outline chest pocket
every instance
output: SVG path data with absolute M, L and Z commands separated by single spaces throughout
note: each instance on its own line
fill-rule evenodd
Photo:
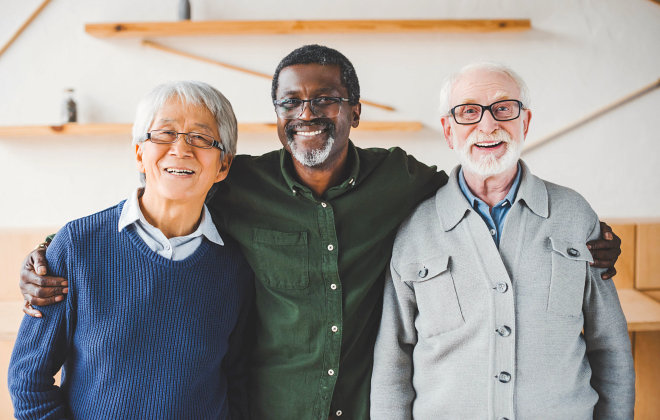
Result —
M 593 261 L 591 254 L 584 242 L 569 241 L 550 237 L 552 252 L 552 267 L 550 288 L 547 308 L 548 312 L 558 315 L 579 316 L 582 311 L 583 296 L 587 272 L 587 264 Z
M 449 256 L 436 256 L 403 266 L 402 274 L 402 280 L 411 283 L 414 289 L 418 310 L 416 325 L 419 334 L 424 337 L 429 337 L 454 330 L 464 325 L 465 321 L 462 313 L 453 278 L 449 268 Z
M 309 256 L 307 232 L 284 232 L 255 228 L 253 232 L 253 245 L 256 256 L 256 261 L 251 261 L 252 266 L 255 270 L 256 278 L 271 287 L 285 289 L 303 289 L 309 285 Z

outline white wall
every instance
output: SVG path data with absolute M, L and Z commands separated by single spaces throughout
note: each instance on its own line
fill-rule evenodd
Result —
M 178 37 L 157 39 L 166 45 L 271 74 L 281 57 L 302 44 L 319 43 L 339 49 L 353 61 L 360 78 L 363 98 L 397 106 L 396 114 L 363 106 L 363 120 L 420 120 L 428 127 L 418 133 L 382 133 L 354 132 L 352 137 L 359 146 L 402 146 L 423 161 L 450 170 L 457 161 L 444 144 L 435 107 L 442 76 L 470 61 L 486 59 L 508 63 L 526 79 L 532 92 L 534 113 L 528 143 L 660 78 L 660 5 L 648 0 L 549 1 L 435 0 L 401 2 L 390 0 L 314 2 L 300 0 L 192 1 L 192 19 L 356 19 L 531 18 L 532 31 L 496 34 L 379 34 L 367 35 L 325 34 L 317 35 Z M 84 34 L 84 23 L 176 20 L 177 0 L 54 0 L 0 59 L 0 125 L 33 125 L 58 123 L 63 88 L 76 88 L 80 122 L 131 122 L 136 101 L 158 82 L 176 79 L 199 79 L 217 86 L 232 102 L 240 122 L 274 121 L 268 81 L 141 47 L 139 39 L 98 39 Z M 125 197 L 137 182 L 128 136 L 0 138 L 0 164 L 3 169 L 3 204 L 0 208 L 0 227 L 54 226 L 113 204 Z M 660 91 L 653 92 L 525 156 L 533 171 L 548 180 L 573 187 L 586 197 L 602 217 L 660 217 L 660 140 L 656 123 Z M 0 45 L 4 43 L 42 0 L 0 1 Z M 262 153 L 280 146 L 275 134 L 239 137 L 239 153 Z

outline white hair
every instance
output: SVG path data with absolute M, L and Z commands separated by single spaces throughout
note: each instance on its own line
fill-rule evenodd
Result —
M 153 122 L 154 117 L 163 105 L 173 98 L 179 98 L 184 104 L 205 106 L 215 118 L 221 143 L 226 153 L 233 156 L 236 152 L 237 134 L 237 121 L 230 103 L 223 94 L 209 84 L 198 81 L 175 81 L 159 85 L 147 94 L 138 104 L 135 119 L 132 130 L 132 140 L 134 145 L 146 141 L 146 135 Z
M 492 62 L 476 62 L 465 66 L 456 72 L 450 75 L 445 78 L 440 93 L 440 99 L 439 110 L 442 116 L 450 115 L 451 106 L 451 96 L 455 83 L 466 73 L 477 70 L 484 70 L 499 73 L 503 73 L 509 76 L 519 88 L 521 98 L 517 98 L 522 102 L 524 109 L 529 109 L 531 104 L 531 100 L 528 87 L 522 78 L 514 71 L 509 67 L 503 64 Z

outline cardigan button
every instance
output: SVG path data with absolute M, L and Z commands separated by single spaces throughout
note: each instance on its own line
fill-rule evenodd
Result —
M 495 288 L 498 292 L 503 293 L 504 293 L 508 290 L 508 286 L 507 283 L 501 282 L 499 284 L 498 282 Z
M 502 371 L 495 377 L 502 383 L 506 383 L 510 382 L 511 378 L 511 376 L 508 372 Z
M 568 248 L 567 251 L 568 255 L 572 257 L 578 257 L 580 254 L 578 250 L 574 248 Z
M 511 334 L 511 330 L 508 326 L 504 325 L 497 328 L 496 331 L 499 335 L 503 337 L 507 337 Z

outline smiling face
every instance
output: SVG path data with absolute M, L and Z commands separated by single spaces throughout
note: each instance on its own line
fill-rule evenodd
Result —
M 347 154 L 350 128 L 359 126 L 360 104 L 352 105 L 342 101 L 339 114 L 333 118 L 320 118 L 312 113 L 309 103 L 305 103 L 303 112 L 299 117 L 292 119 L 277 118 L 278 135 L 285 149 L 290 152 L 297 164 L 310 168 L 331 169 L 340 165 Z M 340 68 L 334 65 L 306 64 L 299 64 L 283 68 L 279 75 L 276 99 L 292 98 L 305 100 L 325 96 L 346 98 L 348 94 L 346 87 L 341 83 Z
M 441 119 L 446 140 L 450 148 L 456 151 L 464 170 L 482 177 L 497 175 L 515 169 L 528 130 L 531 114 L 531 110 L 523 109 L 518 119 L 507 121 L 496 121 L 489 111 L 484 111 L 481 121 L 475 124 L 465 125 L 457 124 L 451 115 L 445 116 Z M 484 69 L 476 69 L 465 73 L 455 82 L 450 97 L 450 107 L 462 104 L 479 104 L 487 106 L 497 101 L 508 99 L 520 99 L 520 89 L 512 78 L 505 73 Z
M 221 159 L 221 152 L 218 148 L 204 149 L 191 146 L 186 143 L 183 136 L 179 136 L 178 141 L 172 144 L 156 144 L 148 140 L 136 145 L 136 155 L 138 170 L 144 173 L 146 178 L 145 194 L 167 201 L 204 200 L 211 186 L 225 178 L 232 159 L 226 155 Z M 204 105 L 191 105 L 182 103 L 178 98 L 172 98 L 163 105 L 156 114 L 149 130 L 170 130 L 178 132 L 194 132 L 208 135 L 220 141 L 216 120 L 209 110 Z

